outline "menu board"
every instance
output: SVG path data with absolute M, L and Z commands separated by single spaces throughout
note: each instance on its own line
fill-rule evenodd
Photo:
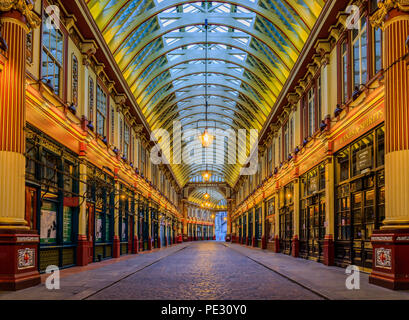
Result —
M 64 207 L 63 216 L 63 241 L 66 242 L 72 242 L 72 208 L 70 207 Z
M 372 147 L 368 147 L 364 149 L 357 152 L 356 157 L 356 167 L 358 171 L 361 171 L 365 169 L 373 167 L 372 166 Z
M 56 204 L 49 202 L 44 201 L 41 209 L 40 226 L 40 243 L 46 244 L 47 243 L 55 243 L 57 239 L 57 219 Z
M 97 214 L 96 225 L 95 229 L 96 235 L 96 241 L 101 241 L 102 239 L 102 231 L 103 233 L 102 224 L 102 219 L 100 214 L 98 212 Z
M 126 239 L 126 225 L 125 220 L 122 220 L 122 228 L 121 233 L 122 231 L 121 238 L 124 242 Z
M 106 241 L 109 241 L 110 239 L 110 218 L 108 214 L 106 217 L 105 225 L 106 229 Z

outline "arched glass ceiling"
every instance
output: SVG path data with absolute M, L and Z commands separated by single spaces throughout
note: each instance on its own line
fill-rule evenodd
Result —
M 306 40 L 324 5 L 324 0 L 265 0 L 209 1 L 147 0 L 87 0 L 88 7 L 102 33 L 152 130 L 162 128 L 172 132 L 173 121 L 181 120 L 183 130 L 196 129 L 203 131 L 205 127 L 205 97 L 204 77 L 206 61 L 208 66 L 208 127 L 222 130 L 261 129 L 303 47 Z M 206 168 L 204 161 L 200 164 L 190 165 L 185 164 L 171 165 L 180 185 L 184 186 L 191 178 L 201 174 Z M 222 164 L 210 164 L 211 172 L 223 178 L 229 185 L 234 185 L 239 176 L 240 164 L 230 164 L 226 161 Z M 205 19 L 208 19 L 208 60 L 205 60 Z M 225 150 L 214 148 L 219 155 L 225 155 Z M 188 146 L 193 140 L 182 142 L 182 147 Z
M 205 202 L 208 202 L 211 206 L 207 208 L 221 210 L 227 209 L 227 202 L 224 196 L 218 189 L 214 188 L 197 187 L 189 196 L 188 201 L 199 204 L 199 205 Z M 209 199 L 204 199 L 204 196 L 207 192 L 210 195 Z

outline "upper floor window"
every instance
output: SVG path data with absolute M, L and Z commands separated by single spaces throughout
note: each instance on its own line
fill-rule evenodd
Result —
M 130 136 L 129 127 L 125 122 L 124 125 L 124 138 L 123 153 L 125 158 L 128 158 L 129 154 Z
M 283 130 L 284 136 L 284 159 L 286 159 L 288 157 L 289 153 L 289 122 L 287 122 L 284 126 Z
M 358 23 L 358 28 L 352 29 L 352 56 L 353 66 L 352 64 L 353 72 L 353 86 L 354 90 L 358 89 L 359 91 L 361 84 L 367 83 L 368 73 L 368 50 L 367 21 L 367 17 L 363 16 Z
M 97 85 L 97 96 L 96 117 L 97 115 L 96 124 L 96 133 L 103 137 L 107 135 L 105 135 L 106 130 L 106 126 L 107 104 L 107 95 L 99 85 Z
M 311 88 L 308 93 L 308 135 L 311 136 L 314 134 L 315 130 L 315 95 L 314 88 Z
M 377 74 L 382 68 L 382 30 L 379 28 L 374 28 L 373 31 L 373 42 L 374 50 L 373 48 L 374 64 L 374 74 Z
M 63 69 L 63 53 L 64 39 L 63 35 L 61 31 L 55 27 L 53 28 L 49 28 L 46 23 L 48 16 L 45 12 L 43 18 L 43 24 L 42 31 L 43 29 L 42 42 L 42 80 L 49 83 L 52 87 L 53 90 L 56 95 L 61 95 L 61 85 Z
M 272 146 L 271 144 L 268 148 L 267 163 L 268 169 L 267 171 L 268 175 L 271 174 L 272 170 L 272 165 L 273 167 L 272 160 Z

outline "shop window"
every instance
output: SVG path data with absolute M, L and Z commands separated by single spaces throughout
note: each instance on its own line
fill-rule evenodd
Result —
M 346 180 L 349 179 L 349 149 L 346 149 L 336 155 L 336 177 L 337 182 L 341 182 Z
M 373 134 L 370 134 L 365 137 L 356 143 L 352 145 L 351 149 L 352 153 L 352 176 L 355 176 L 373 168 Z
M 55 28 L 48 28 L 47 23 L 49 17 L 44 11 L 43 20 L 43 24 L 42 28 L 43 32 L 42 39 L 42 67 L 41 71 L 42 75 L 42 80 L 46 83 L 51 84 L 53 90 L 56 95 L 61 95 L 61 85 L 63 69 L 63 57 L 64 37 L 62 33 L 59 29 Z
M 59 161 L 59 157 L 47 151 L 46 150 L 43 154 L 42 159 L 42 182 L 45 187 L 50 192 L 57 192 L 58 188 L 58 177 L 57 170 Z
M 73 239 L 73 230 L 72 226 L 73 216 L 73 208 L 65 206 L 64 205 L 63 212 L 63 242 L 67 243 L 71 243 Z
M 385 157 L 385 127 L 383 126 L 376 131 L 377 148 L 377 152 L 376 161 L 377 167 L 379 167 L 384 165 Z
M 351 222 L 350 203 L 349 184 L 341 185 L 337 190 L 337 217 L 336 222 L 337 226 L 337 240 L 347 240 L 351 239 Z
M 96 114 L 97 118 L 96 119 L 96 131 L 101 137 L 105 137 L 106 127 L 107 103 L 107 95 L 99 85 L 97 85 L 97 99 Z
M 358 89 L 359 91 L 361 85 L 366 83 L 368 79 L 368 48 L 367 25 L 367 16 L 362 16 L 358 23 L 358 28 L 352 30 L 352 57 L 353 65 L 352 63 L 353 73 L 353 86 L 354 90 Z

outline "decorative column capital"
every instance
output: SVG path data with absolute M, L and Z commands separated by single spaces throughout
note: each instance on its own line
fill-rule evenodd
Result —
M 385 21 L 390 11 L 394 9 L 398 9 L 405 12 L 409 12 L 409 0 L 386 0 L 378 3 L 378 8 L 379 8 L 370 19 L 371 23 L 373 27 L 379 27 L 383 28 L 384 26 Z
M 27 20 L 28 25 L 32 28 L 35 28 L 41 25 L 41 18 L 37 15 L 33 9 L 35 0 L 2 0 L 0 3 L 0 12 L 7 12 L 11 10 L 16 10 L 20 12 Z

